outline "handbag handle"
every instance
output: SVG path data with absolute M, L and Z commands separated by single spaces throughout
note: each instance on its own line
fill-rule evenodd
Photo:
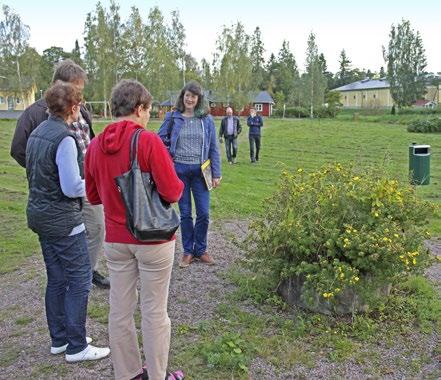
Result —
M 143 130 L 140 128 L 133 133 L 131 141 L 130 152 L 130 157 L 131 167 L 137 167 L 139 166 L 137 156 L 137 152 L 139 136 L 141 134 Z

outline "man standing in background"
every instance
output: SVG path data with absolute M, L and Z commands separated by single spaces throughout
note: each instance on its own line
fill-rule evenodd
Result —
M 247 120 L 247 124 L 249 127 L 249 133 L 250 153 L 250 157 L 251 163 L 256 163 L 259 159 L 259 155 L 261 143 L 261 129 L 263 125 L 263 120 L 261 116 L 257 115 L 255 107 L 250 107 L 250 114 Z
M 222 119 L 220 128 L 219 133 L 219 140 L 221 144 L 223 139 L 225 140 L 225 144 L 226 152 L 227 159 L 230 164 L 236 163 L 236 160 L 238 148 L 237 138 L 241 131 L 240 119 L 236 116 L 233 116 L 233 111 L 231 107 L 226 107 L 226 116 Z
M 109 288 L 110 284 L 109 280 L 97 271 L 98 258 L 99 254 L 102 250 L 104 237 L 104 222 L 102 205 L 94 206 L 90 205 L 86 198 L 83 198 L 83 215 L 86 228 L 87 243 L 91 265 L 93 272 L 92 283 L 101 288 Z M 22 167 L 26 168 L 26 147 L 28 139 L 32 131 L 39 125 L 48 118 L 48 109 L 46 101 L 42 98 L 34 103 L 25 110 L 18 120 L 11 146 L 11 155 Z M 70 59 L 66 59 L 58 64 L 55 69 L 52 83 L 59 81 L 71 83 L 83 91 L 87 76 L 86 72 L 78 65 Z M 82 104 L 78 120 L 70 125 L 69 128 L 74 137 L 84 156 L 91 139 L 95 136 L 92 127 L 91 116 L 85 107 Z

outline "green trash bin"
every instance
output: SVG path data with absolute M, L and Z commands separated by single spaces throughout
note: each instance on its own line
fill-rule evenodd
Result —
M 419 145 L 413 142 L 409 147 L 409 176 L 411 184 L 416 185 L 428 185 L 430 182 L 430 155 L 431 157 L 430 145 Z

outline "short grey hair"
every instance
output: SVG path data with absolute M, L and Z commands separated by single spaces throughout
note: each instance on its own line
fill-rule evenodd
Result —
M 78 81 L 82 81 L 87 82 L 87 75 L 84 69 L 69 58 L 58 63 L 55 67 L 53 78 L 52 82 L 54 83 L 58 80 L 65 82 L 73 83 Z
M 127 116 L 133 114 L 138 106 L 142 105 L 144 109 L 148 108 L 152 102 L 152 96 L 148 90 L 139 82 L 135 80 L 129 80 L 123 79 L 112 89 L 111 98 L 111 109 L 113 117 L 118 117 Z

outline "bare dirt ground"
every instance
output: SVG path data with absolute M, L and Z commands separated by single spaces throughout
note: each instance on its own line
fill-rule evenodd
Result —
M 20 270 L 1 276 L 0 284 L 0 379 L 112 379 L 113 375 L 110 357 L 94 363 L 66 364 L 63 355 L 54 356 L 49 354 L 50 342 L 46 324 L 44 306 L 44 290 L 46 278 L 43 261 L 40 253 L 35 253 Z M 191 325 L 213 318 L 216 306 L 224 299 L 224 295 L 235 288 L 219 275 L 225 272 L 242 253 L 229 241 L 232 235 L 241 238 L 246 232 L 246 223 L 233 221 L 224 223 L 221 227 L 211 226 L 209 237 L 210 250 L 218 263 L 212 267 L 196 263 L 186 270 L 178 269 L 178 262 L 181 252 L 180 245 L 177 241 L 176 257 L 172 277 L 169 300 L 169 314 L 174 326 L 185 324 Z M 380 377 L 387 379 L 425 378 L 432 379 L 441 378 L 441 368 L 438 356 L 430 354 L 436 349 L 439 337 L 433 333 L 426 336 L 416 335 L 403 340 L 398 340 L 392 345 L 377 341 L 377 349 L 385 368 L 391 368 Z M 283 371 L 258 358 L 251 363 L 249 377 L 254 380 L 321 379 L 337 378 L 356 379 L 379 378 L 366 374 L 362 365 L 352 361 L 341 363 L 330 362 L 325 356 L 319 356 L 313 368 L 299 367 Z M 88 318 L 88 334 L 98 346 L 108 344 L 107 326 L 96 319 Z M 402 360 L 411 360 L 422 353 L 426 352 L 430 357 L 417 375 L 408 376 L 397 364 Z M 106 305 L 108 301 L 108 291 L 93 287 L 88 305 Z M 426 272 L 429 277 L 441 287 L 441 263 L 438 262 Z M 433 253 L 441 256 L 441 240 L 434 239 L 426 243 Z M 198 379 L 197 375 L 193 374 L 192 379 Z

